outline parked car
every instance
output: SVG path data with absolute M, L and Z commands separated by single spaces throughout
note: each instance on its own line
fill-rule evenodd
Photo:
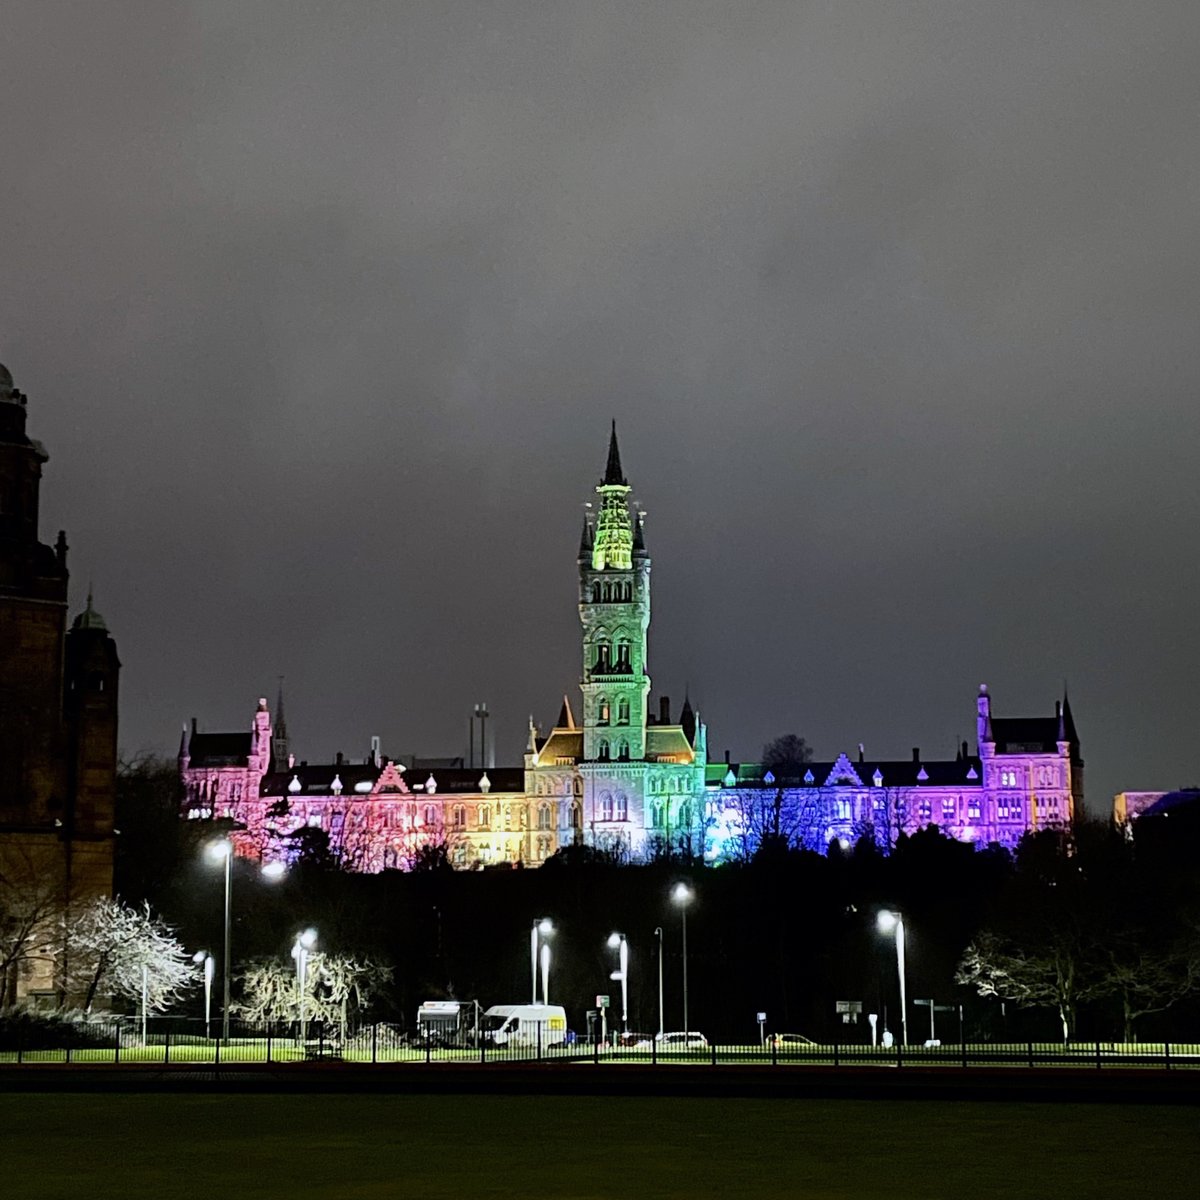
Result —
M 791 1033 L 778 1033 L 770 1035 L 767 1043 L 778 1049 L 797 1049 L 815 1047 L 819 1044 L 802 1035 Z
M 617 1035 L 616 1045 L 621 1048 L 644 1049 L 648 1051 L 651 1047 L 652 1035 L 644 1033 L 624 1032 Z
M 657 1036 L 656 1040 L 659 1053 L 680 1052 L 691 1052 L 709 1049 L 709 1043 L 706 1037 L 701 1033 L 692 1031 L 687 1032 L 666 1032 Z

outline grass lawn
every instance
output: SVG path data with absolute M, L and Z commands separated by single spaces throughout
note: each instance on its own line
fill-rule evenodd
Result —
M 531 1097 L 519 1096 L 0 1094 L 0 1190 L 7 1200 L 211 1197 L 365 1200 L 418 1197 L 794 1197 L 816 1200 L 1043 1198 L 1193 1196 L 1200 1173 L 1200 1113 L 1189 1107 L 930 1102 Z

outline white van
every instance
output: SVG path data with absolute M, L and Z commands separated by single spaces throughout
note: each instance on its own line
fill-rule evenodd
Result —
M 540 1044 L 542 1050 L 565 1043 L 567 1025 L 564 1007 L 540 1004 L 495 1005 L 486 1010 L 481 1021 L 481 1034 L 485 1041 L 494 1046 L 536 1048 Z

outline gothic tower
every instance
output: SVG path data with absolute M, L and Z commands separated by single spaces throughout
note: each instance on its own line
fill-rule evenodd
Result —
M 644 547 L 641 521 L 631 516 L 629 505 L 630 488 L 622 471 L 614 420 L 604 478 L 596 488 L 599 504 L 594 529 L 585 521 L 579 556 L 579 609 L 583 638 L 583 760 L 640 760 L 645 757 L 647 704 L 651 683 L 646 671 L 647 631 L 650 619 L 650 559 Z

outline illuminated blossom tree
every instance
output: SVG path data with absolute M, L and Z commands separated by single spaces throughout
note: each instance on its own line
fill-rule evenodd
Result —
M 342 956 L 312 953 L 305 974 L 305 1014 L 307 1019 L 338 1026 L 344 1040 L 349 1020 L 363 1010 L 391 979 L 392 969 L 372 957 Z M 236 1007 L 240 1015 L 250 1022 L 297 1021 L 300 1015 L 299 980 L 294 966 L 274 960 L 259 960 L 251 964 L 242 974 L 242 1000 Z
M 80 996 L 82 1008 L 90 1010 L 98 997 L 117 997 L 139 1004 L 144 995 L 147 1011 L 163 1011 L 196 980 L 196 968 L 169 927 L 152 916 L 148 906 L 138 911 L 114 899 L 98 898 L 64 916 L 64 935 L 55 948 L 61 956 L 60 970 L 69 994 Z

